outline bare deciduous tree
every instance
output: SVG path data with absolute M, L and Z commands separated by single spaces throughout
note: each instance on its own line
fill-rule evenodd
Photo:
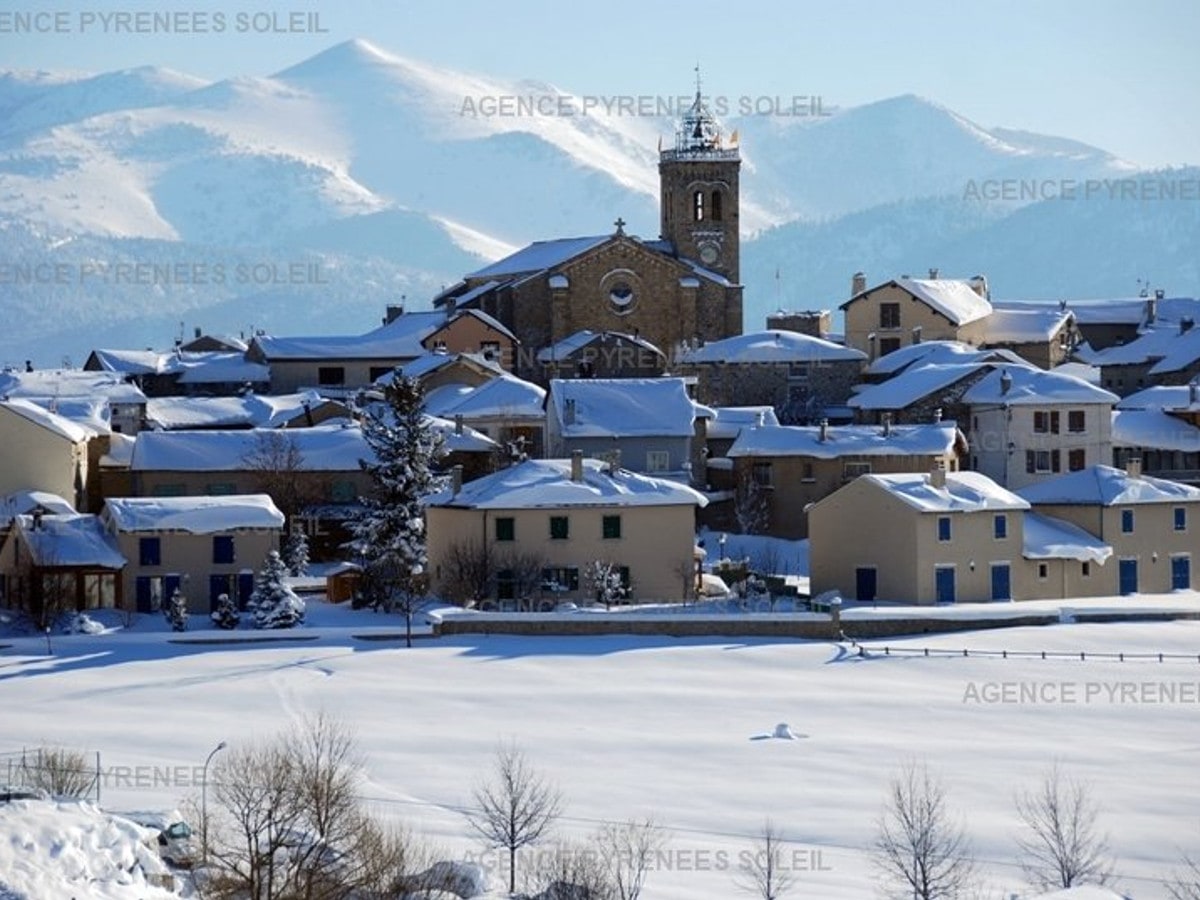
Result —
M 303 454 L 292 437 L 282 430 L 257 430 L 253 447 L 243 458 L 243 465 L 253 474 L 257 489 L 269 495 L 286 518 L 288 527 L 293 527 L 294 518 L 306 504 L 313 502 L 319 492 L 305 479 L 312 476 L 312 472 L 306 469 Z
M 585 845 L 561 844 L 552 853 L 538 855 L 535 865 L 522 875 L 523 893 L 541 900 L 619 900 L 601 855 L 596 849 Z
M 768 820 L 763 825 L 751 853 L 745 856 L 736 876 L 735 880 L 742 889 L 765 900 L 777 900 L 795 885 L 795 874 L 785 865 L 781 855 L 782 835 L 772 821 Z
M 1087 785 L 1069 777 L 1055 764 L 1047 771 L 1036 791 L 1020 793 L 1016 799 L 1017 811 L 1028 832 L 1017 840 L 1024 857 L 1022 865 L 1031 882 L 1043 888 L 1066 888 L 1086 883 L 1103 884 L 1111 878 L 1111 861 L 1106 837 L 1097 832 L 1098 810 Z
M 445 573 L 441 581 L 441 592 L 445 599 L 465 607 L 478 604 L 492 593 L 495 580 L 493 561 L 487 542 L 467 541 L 453 543 L 442 563 L 442 568 Z
M 601 828 L 594 839 L 616 900 L 639 900 L 648 874 L 656 858 L 667 842 L 664 830 L 650 818 L 639 821 L 631 820 L 621 823 L 608 823 Z
M 90 763 L 84 751 L 54 746 L 43 746 L 21 756 L 20 777 L 27 786 L 45 791 L 53 796 L 80 798 L 89 796 L 98 778 L 97 766 Z
M 509 892 L 515 892 L 518 849 L 541 842 L 561 812 L 562 802 L 560 792 L 541 775 L 531 768 L 523 751 L 513 742 L 497 747 L 493 779 L 476 787 L 473 793 L 474 806 L 467 812 L 469 824 L 490 846 L 507 849 L 509 856 Z
M 1200 860 L 1186 853 L 1182 857 L 1183 868 L 1175 873 L 1165 885 L 1172 900 L 1200 900 Z
M 885 810 L 878 823 L 874 847 L 875 861 L 889 885 L 890 896 L 903 900 L 951 900 L 965 894 L 974 879 L 975 867 L 964 831 L 952 818 L 946 804 L 944 786 L 922 765 L 907 762 L 891 783 Z
M 511 584 L 520 609 L 527 609 L 527 601 L 530 605 L 540 593 L 546 561 L 545 557 L 534 552 L 514 552 L 505 553 L 496 560 L 497 571 L 504 571 Z
M 734 509 L 739 529 L 742 534 L 762 534 L 768 530 L 770 518 L 769 498 L 766 492 L 756 479 L 752 471 L 744 471 L 738 478 L 735 486 Z

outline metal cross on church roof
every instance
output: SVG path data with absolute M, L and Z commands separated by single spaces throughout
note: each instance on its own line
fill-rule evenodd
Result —
M 616 234 L 620 235 L 624 235 L 624 227 L 626 223 L 622 217 L 618 217 L 613 224 L 616 226 Z

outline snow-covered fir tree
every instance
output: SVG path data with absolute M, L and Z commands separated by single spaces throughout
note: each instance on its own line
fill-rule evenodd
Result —
M 173 631 L 181 632 L 186 630 L 189 614 L 187 607 L 187 602 L 177 587 L 163 608 L 164 616 L 171 627 Z
M 215 625 L 219 628 L 227 630 L 236 629 L 240 621 L 240 613 L 228 594 L 223 593 L 218 596 L 216 609 L 211 612 L 210 616 Z
M 303 622 L 306 609 L 305 603 L 285 582 L 287 569 L 278 551 L 271 550 L 259 575 L 254 593 L 251 599 L 256 627 L 264 629 L 290 628 Z
M 309 562 L 309 550 L 307 537 L 303 529 L 298 527 L 293 529 L 287 540 L 284 552 L 284 557 L 289 573 L 294 577 L 307 575 Z
M 373 453 L 373 460 L 360 460 L 361 467 L 373 480 L 373 494 L 363 501 L 364 510 L 351 525 L 354 536 L 353 547 L 365 563 L 361 590 L 364 603 L 379 609 L 404 612 L 411 640 L 412 616 L 425 593 L 426 542 L 421 498 L 435 490 L 437 479 L 431 468 L 442 450 L 441 437 L 424 413 L 424 394 L 419 382 L 396 371 L 391 382 L 385 386 L 383 407 L 372 410 L 362 425 L 363 437 Z

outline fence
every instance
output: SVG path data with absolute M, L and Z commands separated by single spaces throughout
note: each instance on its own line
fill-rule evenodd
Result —
M 21 790 L 40 791 L 53 796 L 69 796 L 88 800 L 99 804 L 101 791 L 101 758 L 99 752 L 93 753 L 56 747 L 39 747 L 30 749 L 0 753 L 0 792 L 12 792 Z

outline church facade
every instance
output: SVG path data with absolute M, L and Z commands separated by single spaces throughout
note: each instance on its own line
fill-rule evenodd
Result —
M 742 333 L 742 287 L 740 283 L 739 196 L 740 157 L 736 144 L 727 141 L 697 92 L 696 100 L 680 122 L 673 147 L 659 149 L 661 236 L 651 241 L 626 233 L 621 218 L 609 234 L 537 242 L 469 275 L 434 299 L 436 308 L 476 308 L 496 318 L 516 335 L 522 345 L 512 368 L 519 376 L 536 380 L 541 372 L 537 353 L 581 331 L 625 333 L 649 342 L 672 359 L 680 347 L 736 336 Z

